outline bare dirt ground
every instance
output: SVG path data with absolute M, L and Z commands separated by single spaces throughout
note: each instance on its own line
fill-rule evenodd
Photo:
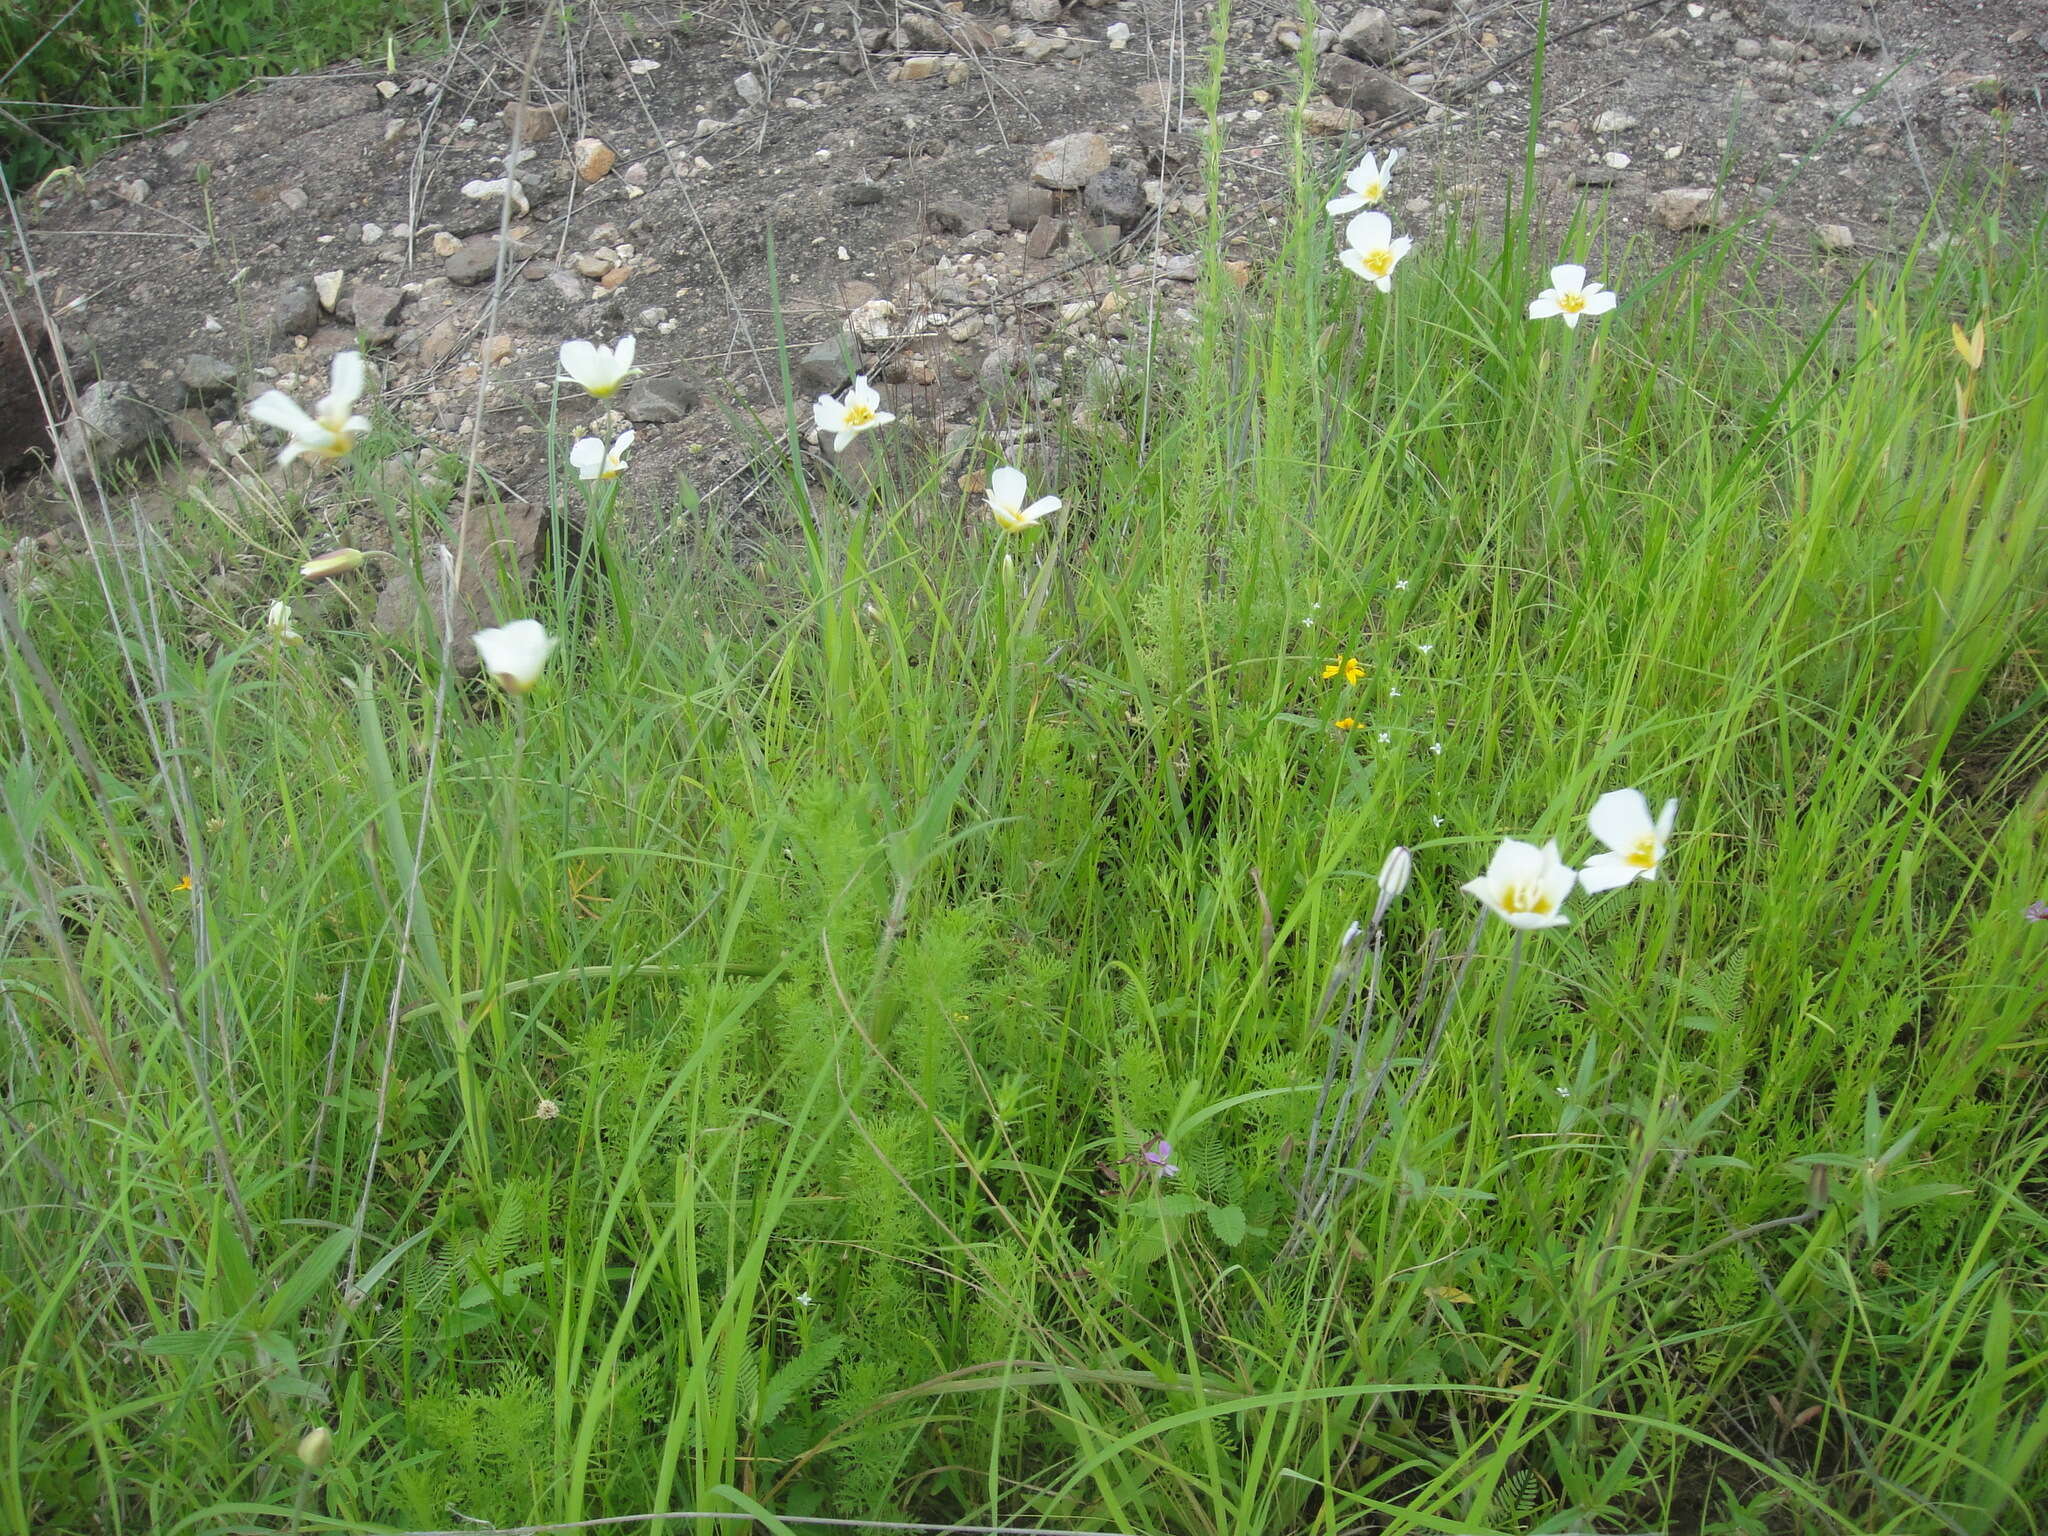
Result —
M 448 49 L 267 84 L 19 197 L 25 241 L 9 233 L 4 280 L 15 313 L 47 318 L 82 382 L 98 378 L 103 450 L 131 452 L 149 438 L 195 465 L 222 458 L 264 472 L 272 445 L 238 413 L 263 388 L 319 395 L 333 352 L 362 345 L 379 366 L 381 407 L 422 442 L 421 472 L 468 450 L 510 492 L 541 494 L 557 346 L 566 337 L 636 334 L 645 375 L 609 419 L 583 397 L 563 398 L 565 426 L 636 425 L 639 490 L 685 476 L 713 505 L 742 481 L 763 425 L 779 433 L 785 354 L 799 400 L 843 384 L 851 361 L 882 383 L 892 409 L 942 438 L 1027 408 L 1040 417 L 1099 406 L 1161 321 L 1186 306 L 1211 232 L 1197 101 L 1215 38 L 1215 7 L 1186 0 L 713 1 L 673 23 L 609 0 L 577 10 L 567 36 L 551 12 L 475 18 Z M 1790 293 L 1844 279 L 1865 258 L 1902 252 L 1967 195 L 2038 209 L 2048 165 L 2048 12 L 2035 0 L 1551 1 L 1537 170 L 1556 224 L 1583 202 L 1605 219 L 1590 261 L 1650 265 L 1744 214 L 1744 241 L 1770 241 Z M 1523 163 L 1540 6 L 1527 0 L 1395 0 L 1384 13 L 1337 0 L 1309 27 L 1294 2 L 1238 0 L 1222 33 L 1223 255 L 1252 272 L 1286 193 L 1302 49 L 1316 56 L 1323 89 L 1302 115 L 1331 186 L 1365 146 L 1405 150 L 1388 206 L 1400 230 L 1425 241 L 1463 201 L 1493 212 Z M 70 514 L 34 450 L 42 424 L 20 424 L 0 526 L 60 531 Z M 495 284 L 502 196 L 464 193 L 507 175 L 515 103 L 526 100 L 504 284 Z

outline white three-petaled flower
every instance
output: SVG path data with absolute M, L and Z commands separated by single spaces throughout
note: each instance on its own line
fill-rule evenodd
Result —
M 579 439 L 572 446 L 569 459 L 583 481 L 611 480 L 619 476 L 625 466 L 625 457 L 637 434 L 629 429 L 621 434 L 608 448 L 601 439 L 594 437 Z
M 1011 533 L 1020 533 L 1034 526 L 1063 505 L 1058 497 L 1046 496 L 1026 505 L 1027 481 L 1023 471 L 1010 466 L 1001 466 L 992 473 L 986 499 L 994 518 L 1003 529 Z
M 1581 317 L 1602 315 L 1616 308 L 1618 296 L 1597 281 L 1588 281 L 1584 266 L 1566 264 L 1553 267 L 1550 273 L 1551 286 L 1530 303 L 1527 314 L 1530 319 L 1561 317 L 1569 328 L 1575 328 Z
M 1341 215 L 1383 202 L 1387 193 L 1392 170 L 1404 151 L 1396 149 L 1390 151 L 1383 165 L 1370 151 L 1347 175 L 1345 181 L 1347 193 L 1330 200 L 1325 207 L 1330 215 Z
M 605 398 L 615 393 L 629 375 L 634 372 L 635 338 L 627 333 L 609 348 L 583 339 L 575 339 L 562 343 L 559 359 L 562 372 L 556 382 L 573 382 L 594 397 Z
M 530 692 L 536 685 L 545 662 L 559 641 L 548 634 L 538 621 L 523 618 L 501 627 L 478 631 L 471 638 L 483 665 L 508 692 L 519 694 Z
M 289 396 L 278 390 L 268 391 L 250 403 L 247 409 L 251 418 L 289 433 L 290 440 L 279 454 L 279 464 L 286 464 L 305 454 L 322 461 L 332 461 L 346 455 L 359 437 L 370 429 L 369 419 L 351 410 L 365 389 L 366 368 L 360 352 L 350 351 L 337 354 L 331 363 L 330 390 L 310 415 Z
M 833 433 L 832 452 L 842 452 L 859 433 L 887 424 L 897 418 L 891 413 L 881 410 L 881 396 L 867 381 L 864 374 L 855 378 L 843 401 L 828 395 L 820 395 L 814 406 L 814 420 L 819 433 Z
M 1555 840 L 1540 847 L 1509 838 L 1502 842 L 1489 864 L 1486 874 L 1465 884 L 1461 889 L 1476 898 L 1504 922 L 1519 929 L 1538 929 L 1562 926 L 1570 921 L 1562 914 L 1561 906 L 1576 884 L 1577 874 L 1562 862 Z
M 1589 829 L 1610 851 L 1589 857 L 1579 875 L 1581 885 L 1590 894 L 1620 887 L 1635 879 L 1654 879 L 1675 823 L 1679 801 L 1669 799 L 1653 822 L 1647 800 L 1640 791 L 1632 788 L 1602 794 L 1588 816 Z
M 1412 242 L 1408 237 L 1393 238 L 1391 220 L 1383 213 L 1371 211 L 1357 215 L 1346 228 L 1347 248 L 1339 254 L 1340 263 L 1384 292 L 1391 291 L 1391 275 L 1395 266 L 1410 250 Z

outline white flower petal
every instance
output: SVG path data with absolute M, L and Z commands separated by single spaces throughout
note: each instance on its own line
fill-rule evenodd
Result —
M 817 428 L 821 433 L 842 431 L 847 408 L 839 401 L 830 396 L 820 396 L 814 405 L 814 420 Z
M 1568 328 L 1575 329 L 1580 320 L 1580 313 L 1572 311 L 1561 311 L 1561 317 Z
M 588 340 L 574 339 L 563 343 L 560 349 L 559 360 L 562 372 L 569 380 L 580 385 L 600 376 L 597 347 Z
M 1388 245 L 1392 237 L 1391 221 L 1385 213 L 1374 210 L 1361 213 L 1349 222 L 1346 232 L 1346 243 L 1355 250 L 1372 250 Z
M 1563 292 L 1572 292 L 1580 290 L 1584 286 L 1587 274 L 1583 266 L 1571 264 L 1565 264 L 1552 267 L 1550 275 L 1552 289 Z
M 1591 315 L 1605 314 L 1613 310 L 1618 302 L 1618 297 L 1614 292 L 1604 290 L 1596 292 L 1588 292 L 1585 296 L 1585 313 Z
M 632 370 L 633 361 L 636 354 L 636 338 L 630 333 L 621 337 L 613 346 L 612 351 L 618 377 L 623 377 Z
M 872 410 L 878 409 L 881 403 L 881 397 L 878 391 L 868 383 L 865 375 L 858 375 L 847 395 L 847 404 L 865 406 Z
M 1593 835 L 1610 850 L 1625 852 L 1635 847 L 1642 839 L 1655 837 L 1655 827 L 1651 819 L 1647 801 L 1638 789 L 1628 788 L 1601 795 L 1588 815 L 1588 826 Z
M 1531 302 L 1528 308 L 1528 318 L 1537 319 L 1555 317 L 1562 313 L 1555 291 L 1547 291 Z
M 1063 504 L 1059 497 L 1047 496 L 1039 499 L 1024 509 L 1022 515 L 1027 522 L 1035 523 L 1061 508 Z
M 1027 494 L 1027 478 L 1019 468 L 1004 465 L 991 472 L 987 496 L 992 504 L 1013 512 L 1021 509 Z
M 605 465 L 606 451 L 602 441 L 594 437 L 578 439 L 570 449 L 569 460 L 583 480 L 594 480 L 600 477 Z
M 524 693 L 535 687 L 545 662 L 559 641 L 547 633 L 539 622 L 523 618 L 501 627 L 476 632 L 471 638 L 482 664 L 509 692 Z
M 1332 199 L 1326 203 L 1326 212 L 1331 215 L 1342 215 L 1367 207 L 1369 201 L 1361 195 L 1354 193 L 1349 193 Z
M 282 429 L 296 438 L 322 437 L 326 432 L 299 404 L 281 391 L 271 390 L 251 401 L 246 408 L 247 414 L 258 422 Z
M 360 352 L 351 350 L 336 354 L 331 363 L 329 395 L 322 401 L 318 415 L 323 416 L 348 416 L 351 406 L 363 395 L 367 377 L 366 364 Z

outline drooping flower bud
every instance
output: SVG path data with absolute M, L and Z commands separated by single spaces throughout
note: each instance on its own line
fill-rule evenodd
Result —
M 322 1424 L 307 1432 L 298 1443 L 296 1454 L 301 1462 L 310 1469 L 317 1471 L 331 1459 L 334 1443 L 334 1438 L 330 1429 Z
M 362 550 L 351 547 L 344 547 L 319 556 L 300 566 L 300 574 L 309 581 L 336 576 L 357 570 L 365 564 L 367 557 Z

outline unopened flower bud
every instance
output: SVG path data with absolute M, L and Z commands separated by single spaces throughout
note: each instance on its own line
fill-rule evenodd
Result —
M 1387 855 L 1378 876 L 1378 895 L 1369 926 L 1377 930 L 1394 901 L 1405 891 L 1412 874 L 1412 854 L 1406 846 L 1396 844 Z
M 308 1468 L 317 1471 L 326 1464 L 332 1455 L 334 1440 L 330 1429 L 323 1425 L 316 1427 L 304 1435 L 297 1446 L 297 1458 Z
M 341 575 L 362 568 L 367 558 L 362 550 L 351 547 L 344 547 L 322 555 L 303 564 L 300 568 L 301 577 L 312 580 Z

